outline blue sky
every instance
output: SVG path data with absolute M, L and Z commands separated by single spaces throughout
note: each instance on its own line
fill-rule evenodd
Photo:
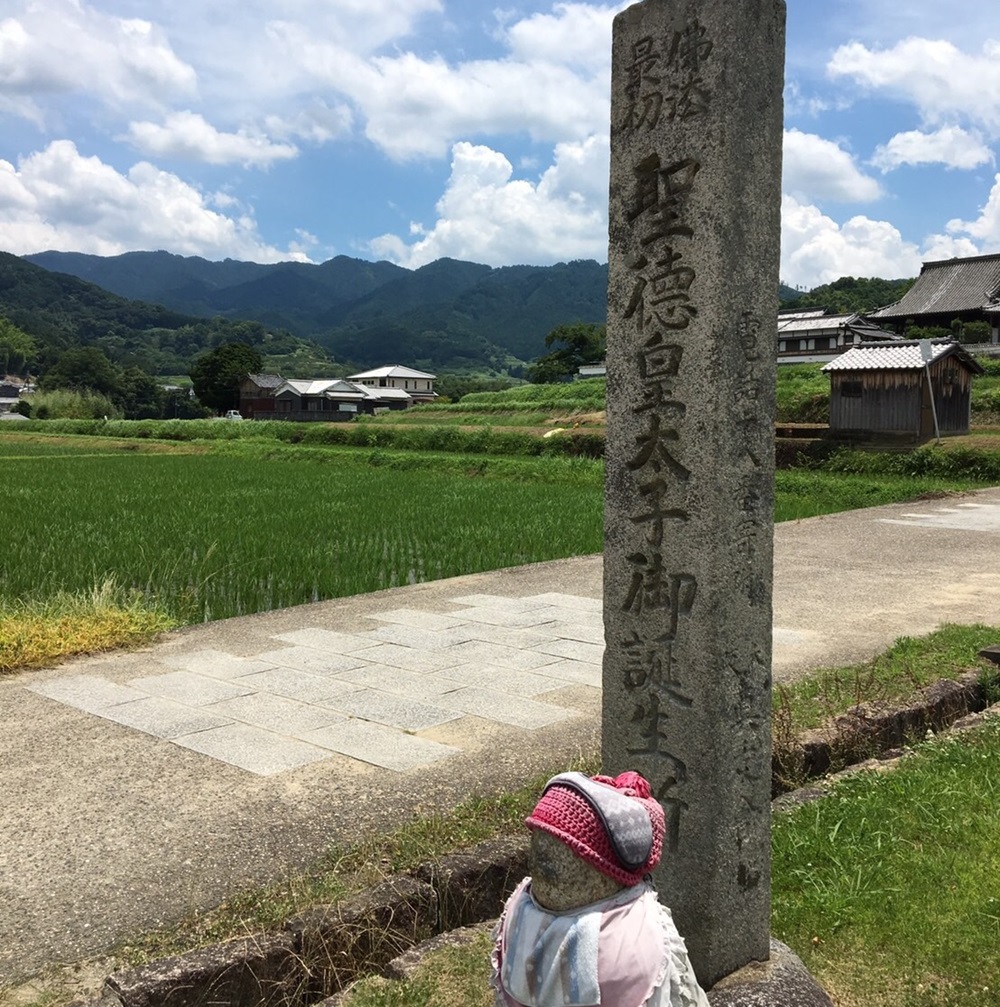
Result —
M 0 0 L 0 250 L 24 254 L 52 248 L 108 255 L 141 248 L 214 258 L 322 261 L 339 254 L 416 266 L 446 256 L 497 265 L 606 257 L 610 25 L 621 4 L 534 0 L 232 0 Z M 917 275 L 922 261 L 1000 251 L 1000 10 L 979 0 L 788 0 L 781 276 L 805 289 L 844 275 L 898 277 Z

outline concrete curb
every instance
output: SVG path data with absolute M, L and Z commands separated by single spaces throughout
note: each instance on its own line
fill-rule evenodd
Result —
M 528 870 L 528 837 L 523 840 L 495 840 L 421 866 L 409 874 L 391 878 L 356 897 L 333 906 L 319 906 L 289 920 L 279 933 L 255 935 L 219 944 L 109 975 L 101 997 L 82 1007 L 192 1007 L 313 1003 L 343 990 L 364 974 L 384 972 L 393 960 L 433 936 L 497 917 L 506 898 Z

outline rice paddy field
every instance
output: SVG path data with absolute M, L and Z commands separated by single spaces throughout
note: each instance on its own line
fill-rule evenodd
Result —
M 0 463 L 8 477 L 4 504 L 5 548 L 0 555 L 0 602 L 48 597 L 60 591 L 87 592 L 110 576 L 124 589 L 138 591 L 184 622 L 198 622 L 466 573 L 598 551 L 601 547 L 600 465 L 547 458 L 544 472 L 533 472 L 530 466 L 424 456 L 398 460 L 382 452 L 264 450 L 147 452 L 66 439 L 49 444 L 0 437 Z
M 263 439 L 260 424 L 219 423 L 220 440 L 164 441 L 140 423 L 134 440 L 116 423 L 114 437 L 61 432 L 55 423 L 32 425 L 33 430 L 0 431 L 0 463 L 6 476 L 3 508 L 4 548 L 0 553 L 0 611 L 19 604 L 44 602 L 58 594 L 84 595 L 109 582 L 181 622 L 200 622 L 423 581 L 601 551 L 604 467 L 599 459 L 555 455 L 498 457 L 452 451 L 397 450 Z M 776 473 L 776 520 L 786 520 L 986 485 L 985 481 L 930 473 L 793 470 Z

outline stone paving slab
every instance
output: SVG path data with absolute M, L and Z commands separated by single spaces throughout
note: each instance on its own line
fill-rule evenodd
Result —
M 132 728 L 161 739 L 170 740 L 209 729 L 228 725 L 232 722 L 228 718 L 160 697 L 150 696 L 146 698 L 106 708 L 98 712 L 100 716 L 122 726 Z
M 258 692 L 269 693 L 307 703 L 321 703 L 329 699 L 357 690 L 360 686 L 340 678 L 316 675 L 294 669 L 284 668 L 272 668 L 247 676 L 240 681 Z
M 237 678 L 274 667 L 270 662 L 233 655 L 217 649 L 205 649 L 176 655 L 165 656 L 160 660 L 163 664 L 181 670 L 223 679 Z
M 544 665 L 537 670 L 537 674 L 545 677 L 549 677 L 560 682 L 601 688 L 602 682 L 602 670 L 600 666 L 586 662 L 574 660 L 560 660 L 553 663 Z
M 209 711 L 241 723 L 284 735 L 296 737 L 313 730 L 328 726 L 344 718 L 336 713 L 328 706 L 302 702 L 267 692 L 257 692 L 221 701 L 210 707 Z
M 337 678 L 343 682 L 350 683 L 360 688 L 374 689 L 401 696 L 407 696 L 413 698 L 430 698 L 460 688 L 462 683 L 466 681 L 467 665 L 454 666 L 435 674 L 420 674 L 381 665 L 373 665 L 343 673 Z
M 434 631 L 453 629 L 466 625 L 466 619 L 427 612 L 416 609 L 397 609 L 386 612 L 377 613 L 372 616 L 377 621 L 396 624 L 413 628 Z
M 259 776 L 270 776 L 329 758 L 331 754 L 327 749 L 243 723 L 234 723 L 228 725 L 172 739 L 175 744 Z
M 601 663 L 604 650 L 603 644 L 592 644 L 573 639 L 558 639 L 553 641 L 537 645 L 533 650 L 544 656 L 591 663 L 597 665 Z M 545 663 L 553 663 L 549 661 Z
M 450 684 L 451 688 L 443 691 L 452 691 L 462 685 L 472 686 L 515 695 L 533 697 L 564 686 L 567 682 L 537 673 L 520 671 L 488 665 L 463 665 L 442 671 L 439 675 L 441 679 L 450 677 L 454 679 Z M 599 680 L 601 669 L 591 669 Z
M 413 736 L 389 727 L 360 720 L 350 720 L 309 733 L 305 737 L 309 742 L 355 759 L 398 772 L 406 772 L 438 762 L 458 753 L 458 749 L 433 741 Z
M 349 634 L 318 628 L 307 628 L 286 633 L 275 634 L 274 639 L 331 654 L 350 655 L 377 645 L 368 635 Z
M 455 710 L 512 726 L 534 730 L 558 723 L 574 715 L 571 710 L 491 690 L 470 687 L 446 694 L 438 698 L 441 704 Z
M 109 707 L 145 698 L 146 694 L 137 689 L 116 684 L 98 676 L 88 675 L 72 676 L 38 683 L 27 687 L 31 691 L 88 713 L 99 713 Z
M 434 706 L 401 696 L 369 689 L 364 689 L 327 701 L 327 705 L 336 710 L 354 717 L 407 731 L 419 731 L 458 719 L 461 714 L 445 708 Z
M 534 607 L 530 609 L 515 610 L 507 607 L 495 606 L 485 607 L 472 608 L 462 613 L 466 620 L 473 622 L 481 622 L 490 625 L 509 627 L 529 627 L 538 626 L 551 620 L 548 615 Z
M 253 689 L 239 680 L 233 681 L 221 681 L 207 676 L 184 671 L 177 671 L 169 673 L 131 679 L 128 684 L 134 689 L 146 694 L 175 701 L 189 706 L 200 707 L 214 704 L 227 699 L 248 695 Z
M 401 607 L 376 613 L 372 630 L 346 632 L 321 626 L 306 626 L 273 634 L 257 654 L 234 654 L 216 647 L 159 655 L 149 673 L 119 684 L 91 674 L 51 680 L 36 687 L 39 694 L 260 776 L 272 776 L 340 754 L 398 772 L 446 758 L 460 750 L 439 740 L 417 738 L 420 731 L 440 731 L 467 716 L 533 731 L 571 718 L 574 711 L 532 698 L 574 684 L 600 685 L 600 648 L 576 637 L 596 638 L 602 622 L 572 609 L 572 595 L 551 593 L 545 598 L 479 594 L 450 600 L 451 613 Z M 537 674 L 550 664 L 557 669 L 551 674 Z
M 462 662 L 464 658 L 454 652 L 455 647 L 429 651 L 424 651 L 417 647 L 411 647 L 398 644 L 380 643 L 379 645 L 363 652 L 366 661 L 418 673 L 427 673 L 436 672 Z
M 449 651 L 459 656 L 462 663 L 496 666 L 521 671 L 532 671 L 558 660 L 558 655 L 549 655 L 534 649 L 526 650 L 500 644 L 490 644 L 479 641 L 472 641 L 465 643 L 457 644 Z M 550 639 L 549 643 L 553 644 L 558 642 Z
M 259 659 L 281 667 L 286 667 L 315 674 L 333 674 L 363 666 L 365 662 L 357 656 L 327 652 L 322 649 L 298 645 L 269 651 L 259 655 Z

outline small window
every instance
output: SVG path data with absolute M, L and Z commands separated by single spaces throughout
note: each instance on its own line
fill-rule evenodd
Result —
M 859 380 L 843 380 L 840 385 L 840 391 L 841 397 L 848 398 L 860 398 L 862 395 L 862 382 Z

